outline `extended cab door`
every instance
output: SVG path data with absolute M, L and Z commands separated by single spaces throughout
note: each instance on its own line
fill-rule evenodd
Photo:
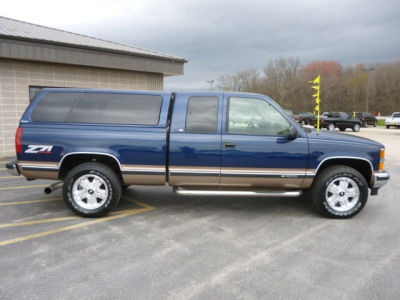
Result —
M 290 126 L 296 126 L 289 121 L 289 117 L 285 116 L 275 107 L 265 99 L 239 95 L 227 95 L 224 100 L 224 112 L 222 143 L 221 170 L 221 186 L 260 188 L 297 188 L 301 187 L 305 178 L 310 175 L 306 173 L 308 157 L 308 144 L 306 134 L 301 131 L 299 137 L 291 140 L 288 136 Z
M 176 97 L 172 117 L 169 146 L 169 184 L 173 186 L 218 186 L 220 178 L 221 132 L 222 94 L 210 93 L 178 93 Z

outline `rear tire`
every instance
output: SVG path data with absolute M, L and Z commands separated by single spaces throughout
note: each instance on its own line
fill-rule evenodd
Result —
M 390 127 L 390 125 L 386 125 L 386 128 L 389 129 Z
M 372 126 L 377 127 L 377 121 L 374 121 L 374 125 Z
M 319 173 L 312 187 L 312 200 L 318 212 L 324 217 L 341 219 L 350 218 L 356 215 L 362 210 L 366 203 L 368 198 L 368 188 L 367 183 L 363 175 L 356 170 L 350 167 L 338 165 L 329 167 Z
M 88 162 L 77 166 L 68 173 L 64 181 L 63 192 L 64 200 L 68 207 L 75 213 L 84 217 L 100 217 L 105 215 L 118 205 L 121 195 L 121 186 L 119 178 L 111 168 L 103 164 L 95 162 Z
M 327 129 L 330 131 L 334 131 L 335 129 L 335 125 L 332 123 L 331 123 L 327 125 Z

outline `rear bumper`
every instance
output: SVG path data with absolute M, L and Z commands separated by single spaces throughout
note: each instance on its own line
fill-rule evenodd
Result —
M 387 171 L 383 170 L 381 171 L 374 171 L 373 175 L 371 188 L 376 189 L 378 189 L 385 185 L 389 180 L 390 179 L 390 175 Z
M 20 174 L 17 163 L 16 161 L 8 163 L 5 166 L 8 172 L 13 175 L 15 176 L 19 176 Z

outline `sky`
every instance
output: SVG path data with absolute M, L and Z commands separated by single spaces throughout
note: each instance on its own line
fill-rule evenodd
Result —
M 302 65 L 317 60 L 335 60 L 345 65 L 364 63 L 388 62 L 400 59 L 400 0 L 319 0 L 263 0 L 231 1 L 221 0 L 113 0 L 25 1 L 10 1 L 0 0 L 0 15 L 7 17 L 74 32 L 99 38 L 183 57 L 187 60 L 184 76 L 165 77 L 165 90 L 187 90 L 206 89 L 210 86 L 206 81 L 213 80 L 217 81 L 219 75 L 249 68 L 254 68 L 261 71 L 268 61 L 282 57 L 298 57 Z

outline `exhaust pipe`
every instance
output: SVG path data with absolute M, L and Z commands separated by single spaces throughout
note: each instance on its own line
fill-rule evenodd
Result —
M 62 186 L 63 182 L 55 182 L 44 189 L 44 193 L 46 194 L 50 194 L 56 190 L 60 189 Z

